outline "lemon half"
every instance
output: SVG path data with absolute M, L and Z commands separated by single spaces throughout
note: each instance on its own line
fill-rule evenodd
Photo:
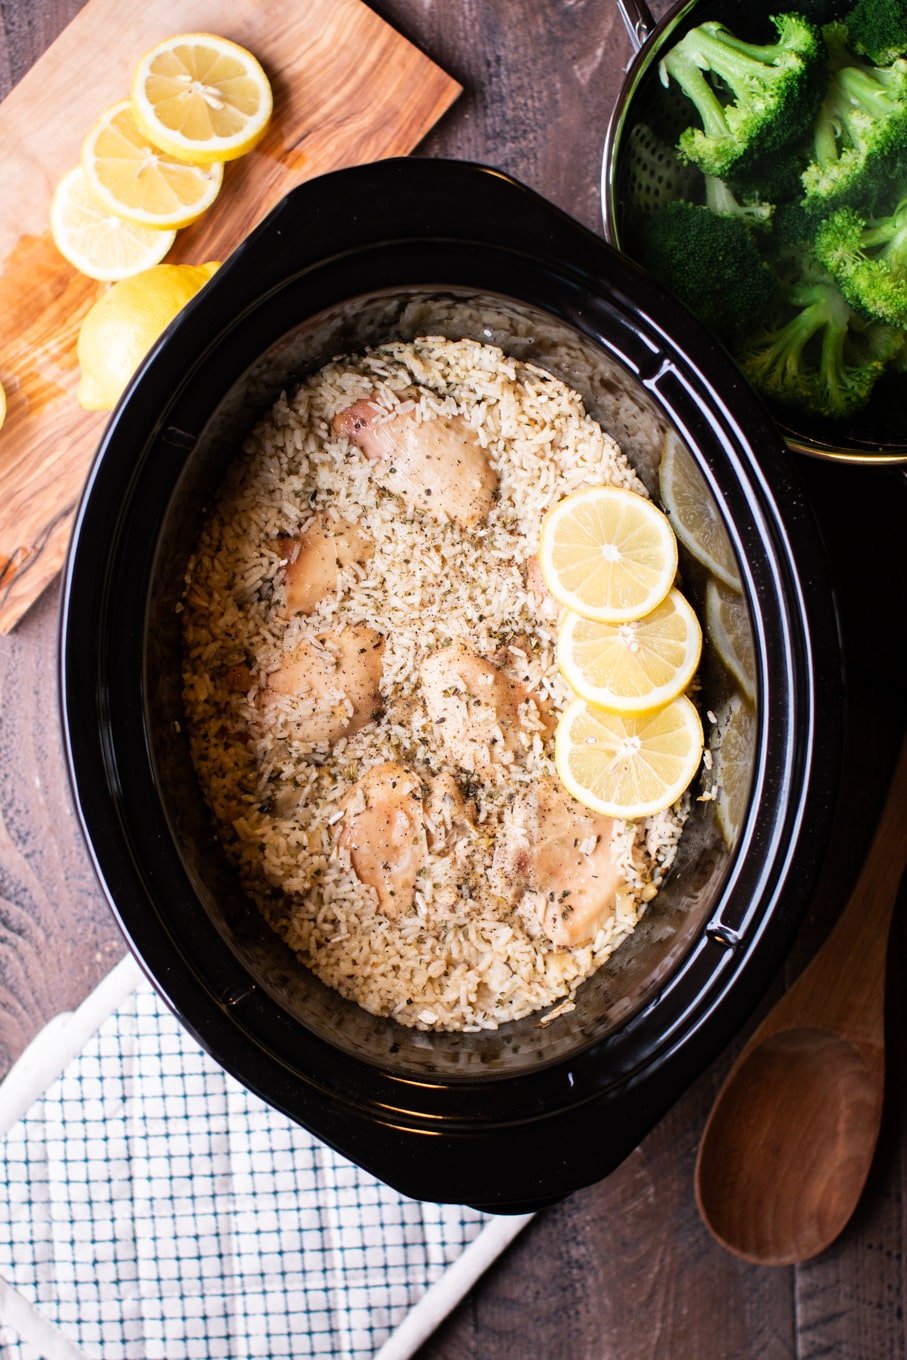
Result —
M 738 568 L 726 529 L 707 493 L 707 489 L 691 455 L 675 434 L 671 431 L 665 438 L 659 470 L 659 486 L 662 500 L 671 523 L 679 539 L 694 557 L 729 588 L 739 591 L 741 586 Z
M 723 838 L 730 849 L 735 847 L 747 809 L 751 782 L 756 729 L 755 715 L 739 695 L 732 695 L 719 717 L 718 727 L 719 735 L 714 754 L 714 784 L 717 791 L 716 814 Z
M 83 409 L 111 411 L 141 362 L 161 333 L 218 268 L 217 261 L 201 265 L 159 265 L 119 282 L 102 295 L 85 316 L 79 332 L 78 355 L 81 371 L 78 400 Z
M 754 701 L 756 680 L 756 663 L 754 645 L 747 603 L 743 595 L 729 589 L 713 579 L 706 586 L 705 611 L 706 631 L 719 657 L 731 675 L 738 683 L 743 694 L 750 702 Z

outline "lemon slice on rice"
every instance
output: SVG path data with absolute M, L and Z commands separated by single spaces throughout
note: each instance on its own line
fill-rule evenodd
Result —
M 618 713 L 637 714 L 665 705 L 686 689 L 695 674 L 701 653 L 702 635 L 696 614 L 682 594 L 674 588 L 662 602 L 640 620 L 619 624 L 594 622 L 566 610 L 561 621 L 557 646 L 558 664 L 562 674 L 572 689 L 589 703 Z
M 725 527 L 707 494 L 705 486 L 688 451 L 674 433 L 670 432 L 665 439 L 659 470 L 659 482 L 661 497 L 669 519 L 679 539 L 694 557 L 729 588 L 740 592 L 741 586 L 737 565 Z
M 93 193 L 109 211 L 142 226 L 163 229 L 179 229 L 196 220 L 217 198 L 223 179 L 222 164 L 205 167 L 185 163 L 155 147 L 136 124 L 129 101 L 121 101 L 99 117 L 87 134 L 82 151 L 82 165 Z
M 602 485 L 579 491 L 559 502 L 546 515 L 541 528 L 538 557 L 541 572 L 551 594 L 564 606 L 588 619 L 619 624 L 638 619 L 656 607 L 667 596 L 676 575 L 678 556 L 675 535 L 663 512 L 643 496 L 621 487 Z
M 261 65 L 247 49 L 225 38 L 207 33 L 189 33 L 171 37 L 154 46 L 140 58 L 133 80 L 131 102 L 137 123 L 152 144 L 173 156 L 200 166 L 234 159 L 250 151 L 262 137 L 271 118 L 273 103 L 271 86 Z
M 112 213 L 92 192 L 82 168 L 78 166 L 63 176 L 54 193 L 50 210 L 51 234 L 57 249 L 80 272 L 98 281 L 115 282 L 158 264 L 168 252 L 175 239 L 176 232 L 138 226 Z
M 683 694 L 658 711 L 637 716 L 613 714 L 590 706 L 582 699 L 575 699 L 562 714 L 555 733 L 555 760 L 558 774 L 565 788 L 584 805 L 604 815 L 627 820 L 645 818 L 670 807 L 680 798 L 697 773 L 703 753 L 703 732 L 697 709 Z

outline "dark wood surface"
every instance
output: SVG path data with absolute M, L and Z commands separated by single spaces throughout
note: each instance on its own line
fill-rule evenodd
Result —
M 882 1134 L 866 1193 L 847 1231 L 827 1254 L 796 1269 L 760 1269 L 739 1262 L 715 1245 L 696 1214 L 691 1186 L 696 1149 L 707 1111 L 743 1037 L 728 1034 L 728 1048 L 615 1174 L 538 1217 L 420 1352 L 420 1360 L 542 1360 L 561 1355 L 580 1360 L 907 1360 L 905 1249 L 907 1230 L 906 1006 L 907 942 L 902 908 L 895 918 L 889 971 L 888 1088 Z M 467 91 L 419 153 L 478 159 L 515 174 L 595 230 L 599 230 L 599 166 L 604 130 L 631 48 L 611 0 L 377 0 L 373 7 L 462 81 Z M 57 718 L 55 673 L 58 587 L 51 588 L 9 638 L 0 638 L 0 1075 L 50 1016 L 79 1002 L 122 953 L 122 944 L 102 901 L 68 799 Z M 905 694 L 905 484 L 901 476 L 802 463 L 799 467 L 826 538 L 841 615 L 848 670 L 848 734 L 839 818 L 815 900 L 786 967 L 788 981 L 798 972 L 827 932 L 847 896 L 872 832 L 903 726 Z M 9 90 L 79 8 L 79 0 L 0 0 L 0 96 Z

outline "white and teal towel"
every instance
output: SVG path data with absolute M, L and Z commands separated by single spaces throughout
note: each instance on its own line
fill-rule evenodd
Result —
M 527 1220 L 411 1201 L 335 1153 L 231 1079 L 189 1036 L 129 959 L 123 960 L 77 1012 L 59 1017 L 42 1032 L 0 1086 L 0 1357 L 16 1360 L 398 1360 L 411 1355 Z

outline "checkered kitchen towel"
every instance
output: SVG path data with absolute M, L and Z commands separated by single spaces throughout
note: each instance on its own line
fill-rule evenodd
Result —
M 467 1208 L 413 1203 L 344 1159 L 241 1087 L 197 1046 L 129 960 L 125 959 L 75 1014 L 57 1018 L 37 1039 L 0 1087 L 0 1356 L 5 1360 L 339 1360 L 399 1360 L 410 1355 L 528 1219 L 492 1217 Z

